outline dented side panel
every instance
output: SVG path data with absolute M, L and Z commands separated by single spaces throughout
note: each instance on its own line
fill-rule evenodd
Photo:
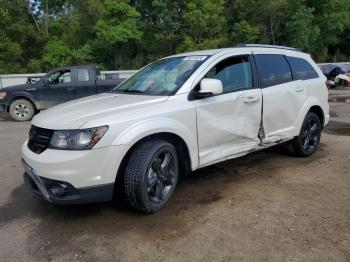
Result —
M 199 157 L 200 167 L 215 162 L 220 159 L 225 158 L 243 151 L 248 151 L 257 147 L 260 141 L 258 136 L 261 119 L 262 102 L 261 89 L 252 89 L 230 93 L 194 101 L 196 108 L 197 120 Z
M 295 121 L 297 118 L 307 99 L 307 89 L 305 85 L 305 81 L 295 81 L 269 87 L 262 89 L 263 95 L 263 123 L 265 135 L 264 142 L 268 143 L 286 139 L 295 136 L 300 131 L 296 130 Z

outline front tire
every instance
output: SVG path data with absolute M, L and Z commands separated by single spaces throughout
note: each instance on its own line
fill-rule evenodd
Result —
M 25 99 L 18 99 L 14 101 L 13 101 L 10 106 L 9 112 L 12 118 L 16 121 L 27 121 L 31 120 L 34 115 L 35 111 L 34 105 L 29 101 Z
M 320 120 L 318 116 L 313 112 L 309 112 L 305 118 L 298 137 L 295 138 L 292 143 L 294 151 L 297 156 L 305 157 L 310 156 L 316 151 L 319 145 L 321 136 L 322 125 Z
M 125 198 L 130 207 L 148 213 L 154 213 L 161 209 L 168 201 L 175 189 L 178 180 L 179 172 L 179 162 L 178 154 L 174 146 L 165 140 L 158 139 L 156 140 L 148 140 L 136 146 L 129 159 L 125 170 L 124 183 L 124 188 Z

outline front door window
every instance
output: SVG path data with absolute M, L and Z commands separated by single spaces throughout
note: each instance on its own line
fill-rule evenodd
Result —
M 48 78 L 48 84 L 53 85 L 59 84 L 62 83 L 70 83 L 71 81 L 71 74 L 70 70 L 67 70 L 63 71 L 57 71 L 51 74 Z

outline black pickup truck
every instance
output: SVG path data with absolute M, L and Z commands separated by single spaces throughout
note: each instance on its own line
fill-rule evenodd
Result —
M 38 81 L 34 83 L 30 81 L 26 84 L 8 87 L 0 89 L 0 112 L 3 111 L 8 112 L 15 121 L 27 121 L 31 119 L 35 113 L 61 103 L 71 100 L 100 93 L 108 92 L 121 83 L 125 79 L 111 80 L 101 80 L 99 79 L 101 75 L 96 66 L 91 65 L 87 66 L 75 66 L 58 68 L 53 70 L 48 73 Z

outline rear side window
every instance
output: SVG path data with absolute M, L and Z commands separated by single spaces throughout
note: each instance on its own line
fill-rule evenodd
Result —
M 89 74 L 88 69 L 77 69 L 78 81 L 81 82 L 87 81 L 91 80 L 89 78 Z
M 268 54 L 262 54 L 260 55 L 255 55 L 255 58 L 259 74 L 259 79 L 261 87 L 267 87 L 276 85 L 281 84 L 292 81 L 292 75 L 289 64 L 286 59 L 282 55 Z
M 319 77 L 317 73 L 314 69 L 310 64 L 310 63 L 305 60 L 301 58 L 293 57 L 289 57 L 288 55 L 287 59 L 292 69 L 293 77 L 294 80 L 305 80 L 317 78 Z

